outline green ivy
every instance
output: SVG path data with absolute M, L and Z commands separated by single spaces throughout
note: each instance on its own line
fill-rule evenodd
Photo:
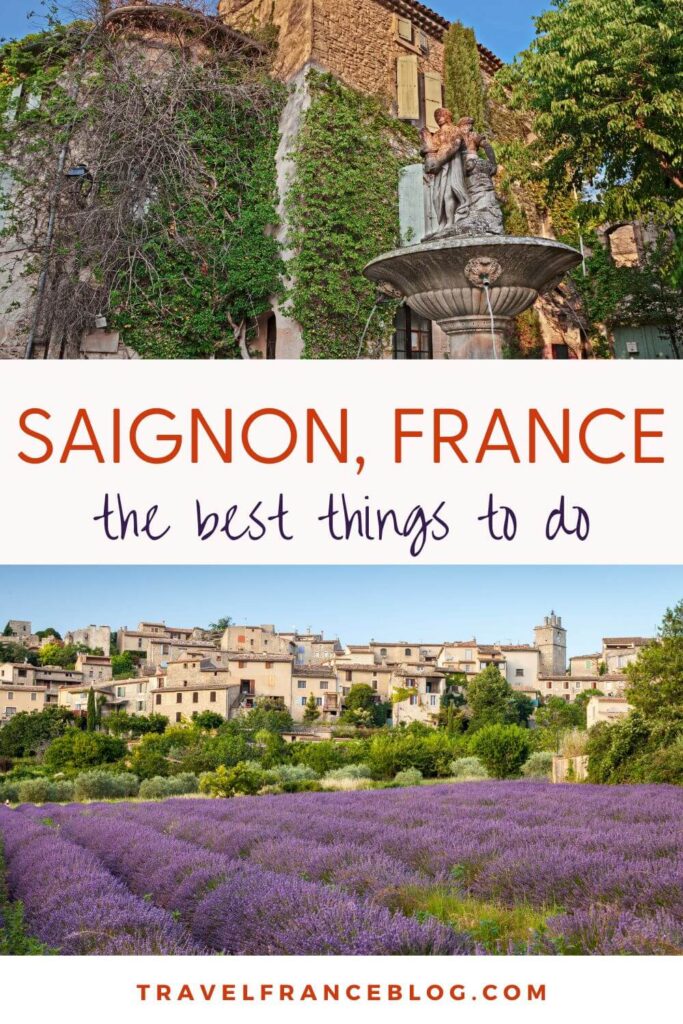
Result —
M 142 262 L 137 268 L 133 292 L 124 289 L 124 281 L 111 295 L 115 326 L 121 330 L 124 341 L 144 358 L 240 358 L 240 351 L 233 327 L 245 320 L 253 326 L 258 316 L 270 308 L 272 297 L 281 294 L 283 265 L 273 228 L 277 225 L 277 197 L 275 155 L 278 143 L 278 122 L 284 100 L 284 88 L 272 82 L 271 100 L 257 118 L 248 107 L 229 108 L 218 101 L 210 116 L 187 108 L 182 115 L 188 120 L 205 171 L 216 181 L 208 217 L 205 203 L 195 203 L 179 192 L 172 204 L 147 211 L 152 224 L 144 255 L 153 269 L 153 279 Z
M 357 358 L 362 334 L 375 305 L 376 289 L 361 273 L 368 260 L 399 245 L 398 184 L 400 167 L 417 159 L 418 137 L 415 129 L 391 118 L 377 101 L 342 85 L 330 75 L 311 70 L 307 79 L 312 98 L 292 155 L 296 171 L 286 202 L 290 229 L 289 241 L 295 251 L 291 269 L 294 283 L 289 294 L 289 314 L 301 325 L 304 341 L 304 358 Z M 392 333 L 396 303 L 389 302 L 376 309 L 365 337 L 364 351 L 380 352 Z

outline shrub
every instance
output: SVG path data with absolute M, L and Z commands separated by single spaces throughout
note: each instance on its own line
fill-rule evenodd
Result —
M 9 780 L 0 781 L 0 803 L 4 803 L 8 801 L 11 803 L 17 803 L 19 800 L 19 787 L 20 783 Z
M 259 792 L 266 782 L 266 775 L 257 762 L 244 761 L 231 768 L 220 765 L 215 771 L 202 774 L 199 781 L 200 792 L 216 797 L 232 797 L 239 794 L 244 795 L 253 795 Z
M 342 742 L 330 740 L 324 740 L 317 742 L 296 742 L 291 745 L 291 759 L 294 764 L 303 764 L 312 768 L 319 776 L 333 769 L 365 760 L 368 747 L 367 740 L 351 740 L 347 742 Z
M 77 800 L 100 799 L 123 799 L 136 796 L 139 788 L 139 781 L 136 775 L 128 773 L 115 773 L 104 771 L 92 771 L 79 774 L 75 781 L 75 796 Z
M 141 782 L 138 795 L 142 799 L 162 799 L 168 797 L 196 793 L 199 787 L 199 781 L 196 775 L 189 773 L 183 773 L 176 776 L 167 777 L 157 776 L 150 779 L 146 779 Z
M 394 778 L 393 782 L 400 787 L 411 787 L 420 785 L 423 778 L 422 773 L 419 769 L 414 768 L 410 768 L 398 772 Z
M 329 791 L 348 791 L 367 790 L 375 788 L 376 784 L 371 779 L 365 778 L 330 778 L 328 774 L 319 783 L 321 789 Z
M 18 785 L 17 802 L 30 803 L 67 802 L 74 798 L 74 788 L 72 783 L 64 781 L 54 782 L 48 779 L 25 780 Z
M 447 776 L 452 758 L 461 748 L 462 741 L 445 733 L 431 729 L 419 732 L 411 728 L 375 735 L 370 742 L 366 760 L 370 767 L 374 778 L 392 779 L 397 772 L 410 768 L 418 768 L 425 777 Z
M 474 756 L 469 756 L 456 759 L 451 762 L 449 768 L 450 775 L 454 778 L 459 779 L 484 779 L 489 778 L 488 772 L 480 759 Z
M 502 779 L 516 776 L 529 756 L 531 745 L 527 730 L 515 725 L 494 724 L 482 728 L 475 733 L 469 743 L 470 749 L 474 755 L 479 757 L 492 777 Z
M 325 779 L 329 781 L 340 781 L 360 779 L 368 779 L 372 777 L 372 773 L 368 765 L 364 764 L 351 764 L 326 772 Z
M 125 757 L 127 750 L 125 742 L 113 736 L 74 729 L 69 729 L 65 734 L 51 741 L 45 752 L 44 764 L 52 773 L 72 768 L 74 769 L 96 767 L 105 763 L 113 763 Z
M 534 779 L 547 779 L 551 778 L 552 772 L 553 754 L 549 751 L 536 751 L 530 755 L 528 759 L 522 767 L 522 776 Z
M 305 765 L 280 764 L 266 771 L 266 778 L 269 785 L 277 787 L 280 791 L 289 792 L 301 791 L 303 787 L 308 788 L 307 783 L 318 782 L 318 776 L 313 769 Z

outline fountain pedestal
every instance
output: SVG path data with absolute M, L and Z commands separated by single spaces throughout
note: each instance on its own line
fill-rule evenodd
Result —
M 552 239 L 491 235 L 480 236 L 440 235 L 439 237 L 384 254 L 371 261 L 364 270 L 365 275 L 380 286 L 402 296 L 412 309 L 438 324 L 450 338 L 450 358 L 488 359 L 501 357 L 504 340 L 512 328 L 514 317 L 532 305 L 540 294 L 556 286 L 567 271 L 579 263 L 582 255 L 576 250 Z

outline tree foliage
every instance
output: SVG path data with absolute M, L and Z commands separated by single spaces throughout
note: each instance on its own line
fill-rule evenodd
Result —
M 531 751 L 531 743 L 529 731 L 515 725 L 492 724 L 484 727 L 472 735 L 469 744 L 470 752 L 480 759 L 492 777 L 501 779 L 517 776 Z
M 0 730 L 0 754 L 9 757 L 27 757 L 36 755 L 52 740 L 61 735 L 73 726 L 74 717 L 71 711 L 63 707 L 48 707 L 38 712 L 21 712 L 13 716 Z
M 637 659 L 626 667 L 627 681 L 626 698 L 646 719 L 683 725 L 683 601 L 679 601 L 673 608 L 667 609 L 660 628 L 658 638 L 640 651 Z
M 595 219 L 620 220 L 653 215 L 663 222 L 683 222 L 683 106 L 679 100 L 683 70 L 683 8 L 678 0 L 553 0 L 552 9 L 536 17 L 536 38 L 511 66 L 502 70 L 497 79 L 511 90 L 512 104 L 535 114 L 536 154 L 544 172 L 556 186 L 566 189 L 568 180 L 580 188 L 590 184 L 595 191 L 591 197 Z
M 478 50 L 474 31 L 455 20 L 444 35 L 444 73 L 445 105 L 453 112 L 455 122 L 466 115 L 474 119 L 476 129 L 481 132 L 485 130 L 487 122 L 485 94 Z

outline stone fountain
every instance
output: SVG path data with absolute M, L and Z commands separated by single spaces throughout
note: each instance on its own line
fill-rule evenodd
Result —
M 450 111 L 442 108 L 436 112 L 437 131 L 422 130 L 424 165 L 419 167 L 420 201 L 424 201 L 424 232 L 420 241 L 377 257 L 363 271 L 384 292 L 402 298 L 415 311 L 438 324 L 450 339 L 450 358 L 485 359 L 501 357 L 502 345 L 512 330 L 514 317 L 531 306 L 540 295 L 558 285 L 565 273 L 582 260 L 579 251 L 549 238 L 505 236 L 502 213 L 492 180 L 497 170 L 494 151 L 487 139 L 474 130 L 472 118 L 463 118 L 455 125 Z

